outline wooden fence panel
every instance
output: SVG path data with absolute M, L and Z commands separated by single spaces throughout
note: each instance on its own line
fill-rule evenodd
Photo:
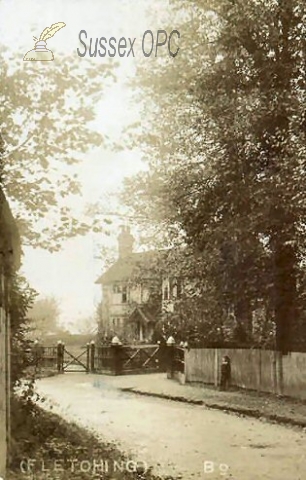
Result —
M 306 400 L 306 353 L 301 353 L 293 352 L 283 356 L 279 352 L 256 349 L 203 349 L 193 349 L 186 351 L 185 362 L 186 382 L 201 382 L 209 384 L 215 383 L 215 385 L 220 384 L 220 369 L 222 358 L 225 354 L 231 359 L 231 381 L 232 385 L 242 388 L 265 392 L 282 394 Z
M 286 395 L 300 398 L 306 401 L 306 353 L 293 352 L 286 355 L 284 355 L 282 360 L 283 362 L 283 394 Z
M 187 350 L 186 348 L 185 357 L 185 361 L 186 365 L 185 369 L 186 373 L 186 382 L 201 382 L 209 384 L 214 384 L 215 380 L 215 349 L 195 349 Z
M 53 346 L 49 347 L 42 347 L 42 354 L 41 352 L 42 358 L 42 366 L 43 368 L 52 369 L 56 369 L 57 367 L 57 348 L 56 346 Z
M 276 361 L 277 363 L 277 357 L 276 352 L 268 350 L 261 350 L 261 356 L 260 385 L 260 389 L 262 392 L 273 393 L 277 393 L 277 366 Z
M 222 357 L 227 354 L 231 361 L 231 380 L 232 384 L 243 388 L 256 390 L 260 388 L 260 364 L 261 360 L 260 355 L 260 350 L 250 349 L 219 349 L 219 365 L 221 365 Z

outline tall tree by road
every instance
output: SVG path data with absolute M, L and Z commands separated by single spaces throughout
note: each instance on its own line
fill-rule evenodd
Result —
M 149 170 L 127 185 L 129 203 L 138 211 L 160 222 L 192 247 L 198 264 L 219 305 L 233 305 L 236 318 L 245 321 L 256 301 L 264 299 L 276 322 L 276 346 L 282 351 L 292 348 L 297 338 L 293 323 L 297 324 L 302 296 L 301 263 L 305 250 L 305 223 L 306 203 L 305 180 L 306 154 L 305 148 L 306 24 L 305 3 L 300 0 L 252 0 L 245 2 L 238 0 L 195 1 L 173 2 L 178 18 L 182 18 L 180 54 L 173 60 L 153 63 L 142 74 L 141 86 L 145 94 L 146 117 L 141 139 L 148 152 Z

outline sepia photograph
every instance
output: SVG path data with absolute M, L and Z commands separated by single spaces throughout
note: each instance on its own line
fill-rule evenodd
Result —
M 306 480 L 306 0 L 0 0 L 0 480 Z

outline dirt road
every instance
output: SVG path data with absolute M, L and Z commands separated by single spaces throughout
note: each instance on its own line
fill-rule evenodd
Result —
M 46 398 L 45 409 L 53 405 L 53 411 L 60 414 L 67 420 L 72 420 L 96 433 L 105 441 L 116 443 L 120 449 L 128 455 L 153 467 L 153 472 L 163 476 L 167 475 L 180 476 L 184 479 L 279 480 L 305 480 L 306 464 L 306 435 L 300 431 L 247 418 L 241 418 L 218 411 L 210 410 L 202 406 L 196 406 L 154 398 L 139 396 L 118 390 L 110 377 L 73 373 L 60 376 L 43 379 L 38 382 L 38 389 Z

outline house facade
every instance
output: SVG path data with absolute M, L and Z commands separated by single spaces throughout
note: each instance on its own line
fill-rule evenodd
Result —
M 118 246 L 119 256 L 117 260 L 108 270 L 103 273 L 96 283 L 101 285 L 102 301 L 100 314 L 99 337 L 111 338 L 116 335 L 121 339 L 138 342 L 151 342 L 160 307 L 161 281 L 160 275 L 155 271 L 154 266 L 160 256 L 160 252 L 153 251 L 145 252 L 133 252 L 134 240 L 129 227 L 122 226 L 118 239 Z
M 7 452 L 9 444 L 10 422 L 10 393 L 11 389 L 10 380 L 10 318 L 9 312 L 10 308 L 10 284 L 12 275 L 15 270 L 19 268 L 20 254 L 20 244 L 18 230 L 6 199 L 0 188 L 0 478 L 5 478 L 6 474 L 6 466 Z

